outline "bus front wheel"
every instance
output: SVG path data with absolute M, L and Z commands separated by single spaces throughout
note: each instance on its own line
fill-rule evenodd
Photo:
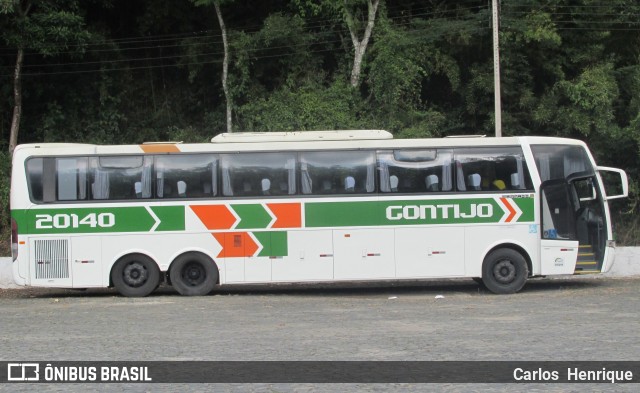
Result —
M 506 248 L 502 248 L 493 251 L 487 255 L 483 263 L 482 275 L 482 281 L 489 290 L 497 294 L 509 294 L 518 292 L 524 286 L 528 276 L 528 270 L 527 263 L 523 255 L 512 249 Z
M 130 254 L 119 259 L 114 266 L 111 272 L 111 278 L 113 284 L 120 294 L 129 297 L 143 297 L 149 295 L 158 285 L 160 281 L 160 272 L 156 262 L 144 254 Z
M 206 295 L 213 290 L 218 281 L 218 269 L 214 261 L 204 254 L 197 252 L 189 252 L 181 255 L 174 260 L 170 268 L 170 278 L 172 286 L 182 295 L 191 296 L 201 296 Z

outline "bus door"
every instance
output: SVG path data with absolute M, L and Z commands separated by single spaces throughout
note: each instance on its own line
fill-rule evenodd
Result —
M 573 274 L 579 249 L 579 243 L 576 235 L 575 212 L 571 198 L 570 185 L 563 179 L 544 181 L 541 186 L 541 236 L 541 275 L 562 274 Z
M 607 214 L 605 214 L 605 206 L 604 201 L 597 188 L 597 179 L 595 174 L 582 172 L 569 176 L 568 182 L 575 213 L 576 237 L 579 242 L 579 250 L 575 272 L 579 274 L 601 272 L 603 263 L 605 259 L 608 236 Z
M 581 172 L 570 175 L 567 179 L 557 179 L 544 182 L 541 187 L 542 239 L 542 245 L 541 274 L 552 274 L 593 273 L 600 272 L 605 259 L 606 247 L 608 235 L 604 202 L 598 191 L 596 176 L 591 172 Z

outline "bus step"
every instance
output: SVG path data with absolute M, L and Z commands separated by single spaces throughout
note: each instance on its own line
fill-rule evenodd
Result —
M 601 271 L 599 270 L 585 270 L 575 269 L 577 270 L 573 273 L 576 274 L 594 274 L 601 273 Z
M 600 273 L 600 270 L 598 268 L 598 264 L 592 245 L 580 245 L 579 247 L 578 256 L 575 269 L 575 274 L 587 274 Z

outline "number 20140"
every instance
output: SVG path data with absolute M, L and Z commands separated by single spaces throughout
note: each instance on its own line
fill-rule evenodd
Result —
M 47 214 L 38 214 L 35 216 L 36 220 L 36 229 L 52 229 L 79 228 L 83 226 L 94 228 L 98 227 L 105 228 L 113 227 L 115 224 L 115 215 L 112 213 L 102 213 L 98 214 L 94 213 L 89 213 L 89 214 L 81 218 L 76 214 L 57 214 L 53 215 Z

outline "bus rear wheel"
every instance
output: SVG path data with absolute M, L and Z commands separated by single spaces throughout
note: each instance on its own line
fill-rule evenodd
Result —
M 160 272 L 156 262 L 144 254 L 130 254 L 119 259 L 114 266 L 111 272 L 111 277 L 113 284 L 120 294 L 129 297 L 143 297 L 148 295 L 156 289 L 160 281 Z
M 214 288 L 218 281 L 218 269 L 214 261 L 204 254 L 197 252 L 189 252 L 181 255 L 175 259 L 171 265 L 170 272 L 170 279 L 173 286 L 181 295 L 192 296 L 201 296 L 209 294 Z
M 482 281 L 489 290 L 497 294 L 509 294 L 518 292 L 524 286 L 528 276 L 528 269 L 526 261 L 522 254 L 512 249 L 506 248 L 502 248 L 493 251 L 487 255 L 483 263 L 482 275 Z

